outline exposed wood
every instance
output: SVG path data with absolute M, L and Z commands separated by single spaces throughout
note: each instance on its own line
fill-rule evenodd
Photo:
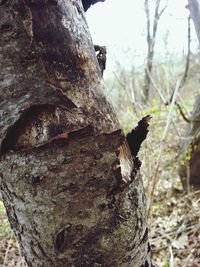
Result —
M 0 10 L 0 29 L 1 33 L 0 44 L 1 49 L 0 62 L 1 73 L 0 82 L 1 87 L 0 94 L 0 184 L 4 202 L 11 225 L 17 237 L 23 254 L 30 267 L 109 266 L 150 266 L 150 248 L 148 244 L 148 235 L 146 215 L 146 201 L 140 172 L 135 166 L 125 137 L 110 104 L 106 100 L 101 82 L 102 76 L 88 29 L 81 1 L 67 0 L 63 1 L 47 0 L 3 1 Z

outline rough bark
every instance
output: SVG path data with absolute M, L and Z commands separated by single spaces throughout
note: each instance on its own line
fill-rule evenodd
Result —
M 142 180 L 138 169 L 136 168 L 125 138 L 110 104 L 106 101 L 101 83 L 101 73 L 89 33 L 81 2 L 72 0 L 59 1 L 55 0 L 38 0 L 10 1 L 2 0 L 0 8 L 1 53 L 0 102 L 1 117 L 0 124 L 0 179 L 2 195 L 10 223 L 17 237 L 23 254 L 29 266 L 37 267 L 90 266 L 151 266 L 149 260 L 150 248 L 148 244 L 148 234 L 146 218 L 146 204 Z

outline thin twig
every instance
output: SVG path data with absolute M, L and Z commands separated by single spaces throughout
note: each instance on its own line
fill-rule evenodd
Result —
M 160 98 L 165 105 L 166 105 L 166 101 L 161 91 L 158 87 L 153 78 L 148 68 L 147 67 L 147 72 L 153 86 L 156 91 L 157 91 Z
M 198 122 L 196 123 L 200 122 L 200 120 L 194 120 L 187 118 L 179 103 L 176 103 L 176 107 L 177 106 L 180 113 L 183 119 L 188 123 L 195 123 Z
M 178 103 L 176 103 L 176 105 L 182 117 L 187 123 L 191 123 L 192 122 L 191 119 L 187 118 L 182 109 L 180 104 Z
M 13 230 L 10 235 L 10 239 L 9 239 L 5 254 L 4 258 L 3 265 L 2 267 L 6 267 L 7 262 L 8 258 L 8 254 L 10 250 L 11 244 L 12 238 L 13 240 L 13 234 L 14 236 L 13 232 Z
M 180 82 L 182 81 L 178 80 L 175 87 L 173 98 L 171 103 L 170 108 L 167 119 L 167 121 L 163 136 L 163 141 L 165 140 L 167 133 L 168 130 L 171 122 L 172 112 L 174 108 L 176 100 L 180 87 Z
M 169 262 L 169 267 L 174 267 L 174 258 L 173 253 L 172 246 L 169 246 L 169 255 L 170 253 Z
M 187 50 L 187 54 L 186 61 L 185 70 L 182 78 L 181 85 L 179 86 L 183 87 L 184 83 L 185 84 L 188 74 L 190 59 L 191 51 L 191 18 L 189 14 L 188 19 L 188 37 Z
M 127 92 L 127 87 L 121 80 L 115 72 L 113 70 L 113 74 L 121 87 L 123 88 L 127 95 L 130 95 L 128 91 Z M 137 118 L 139 117 L 138 114 L 138 112 L 136 108 L 136 102 L 131 100 L 130 99 L 129 97 L 128 100 L 134 111 Z M 132 96 L 131 99 L 133 99 Z

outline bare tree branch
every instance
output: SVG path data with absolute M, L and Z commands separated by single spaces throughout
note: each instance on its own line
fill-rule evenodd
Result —
M 180 113 L 183 119 L 188 123 L 200 122 L 200 120 L 193 120 L 188 118 L 185 114 L 180 104 L 178 103 L 176 103 L 176 107 L 177 106 Z
M 168 5 L 168 0 L 167 0 L 165 6 L 161 9 L 159 13 L 158 12 L 159 18 L 160 18 L 162 14 L 166 9 Z
M 147 72 L 149 76 L 149 77 L 154 88 L 158 93 L 159 96 L 163 103 L 166 105 L 167 102 L 163 95 L 161 91 L 158 87 L 151 74 L 147 68 Z

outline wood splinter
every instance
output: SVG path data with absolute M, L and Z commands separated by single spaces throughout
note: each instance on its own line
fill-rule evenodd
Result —
M 140 149 L 140 147 L 142 143 L 146 138 L 149 131 L 148 126 L 149 128 L 149 123 L 152 117 L 150 116 L 152 115 L 148 115 L 144 117 L 138 122 L 137 128 L 136 126 L 131 132 L 127 134 L 126 138 L 131 152 L 131 154 L 136 162 L 137 167 L 139 168 L 141 165 L 141 163 L 137 156 L 138 153 Z

